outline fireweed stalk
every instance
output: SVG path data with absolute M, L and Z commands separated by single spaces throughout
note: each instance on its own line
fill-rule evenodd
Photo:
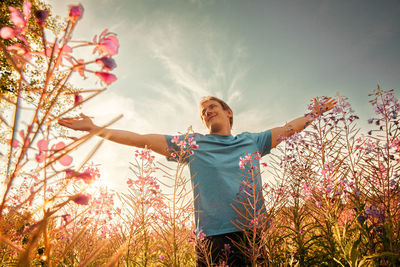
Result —
M 396 174 L 398 169 L 398 155 L 396 149 L 398 134 L 398 119 L 395 113 L 398 103 L 391 92 L 384 92 L 379 87 L 375 94 L 385 100 L 389 116 L 382 116 L 380 120 L 388 119 L 387 136 L 364 136 L 356 127 L 355 122 L 357 118 L 345 98 L 339 97 L 337 106 L 331 112 L 313 123 L 311 130 L 306 132 L 299 138 L 288 143 L 283 154 L 282 166 L 286 166 L 291 177 L 289 181 L 292 199 L 291 204 L 283 209 L 283 216 L 288 221 L 281 226 L 287 230 L 286 239 L 292 240 L 288 249 L 293 258 L 292 262 L 303 264 L 323 264 L 334 261 L 341 265 L 383 264 L 396 265 L 398 260 L 398 230 L 388 234 L 385 229 L 399 229 L 398 223 L 399 219 L 397 185 L 399 179 Z M 372 102 L 378 112 L 384 113 L 384 105 L 379 103 L 379 99 Z M 385 127 L 376 122 L 379 131 L 384 131 Z M 379 147 L 382 139 L 389 145 Z M 382 162 L 391 163 L 388 169 Z M 396 220 L 389 220 L 395 216 Z M 392 167 L 393 171 L 387 172 Z
M 239 175 L 243 176 L 238 180 L 241 184 L 235 203 L 231 205 L 239 217 L 233 222 L 238 229 L 245 234 L 241 243 L 233 242 L 236 247 L 231 249 L 240 249 L 250 260 L 251 266 L 258 266 L 258 264 L 264 264 L 269 261 L 271 245 L 274 242 L 271 237 L 265 234 L 271 230 L 271 226 L 274 216 L 275 210 L 279 208 L 282 202 L 280 195 L 275 194 L 275 190 L 273 184 L 263 183 L 261 177 L 261 170 L 259 169 L 261 157 L 259 152 L 252 154 L 247 154 L 239 159 L 239 166 L 242 171 Z M 260 165 L 266 167 L 265 162 Z
M 160 220 L 157 226 L 158 229 L 157 233 L 160 240 L 160 248 L 165 257 L 163 264 L 166 266 L 180 266 L 194 263 L 193 255 L 194 251 L 191 243 L 187 243 L 192 237 L 193 223 L 193 216 L 194 212 L 199 212 L 194 210 L 193 203 L 197 196 L 191 197 L 192 191 L 197 186 L 192 184 L 192 188 L 189 189 L 193 177 L 186 176 L 184 172 L 190 162 L 189 158 L 198 147 L 194 140 L 191 126 L 184 135 L 180 137 L 177 136 L 171 141 L 176 143 L 178 150 L 170 148 L 171 156 L 177 163 L 176 169 L 171 169 L 161 163 L 159 170 L 163 172 L 162 178 L 160 179 L 160 183 L 167 187 L 169 192 L 164 194 L 167 205 L 167 216 L 164 220 Z M 169 183 L 161 182 L 161 179 L 169 181 Z M 188 246 L 192 249 L 182 249 Z
M 8 141 L 7 162 L 1 162 L 6 170 L 2 179 L 6 183 L 0 204 L 0 219 L 2 244 L 13 247 L 13 237 L 2 235 L 5 231 L 3 224 L 7 218 L 18 216 L 30 227 L 20 230 L 24 241 L 18 255 L 12 258 L 19 265 L 28 265 L 39 261 L 50 266 L 58 260 L 51 257 L 58 244 L 53 242 L 53 234 L 60 232 L 65 223 L 77 220 L 81 214 L 73 218 L 61 212 L 71 205 L 88 205 L 92 198 L 85 190 L 96 178 L 96 174 L 89 170 L 81 171 L 92 154 L 97 150 L 96 146 L 78 167 L 72 167 L 73 159 L 67 155 L 94 134 L 75 139 L 67 145 L 54 135 L 53 128 L 59 117 L 70 112 L 92 97 L 103 91 L 99 89 L 87 90 L 74 90 L 68 82 L 72 74 L 77 71 L 81 74 L 94 72 L 102 82 L 109 84 L 116 80 L 115 76 L 108 72 L 116 64 L 109 56 L 114 55 L 118 49 L 118 41 L 113 34 L 104 31 L 99 39 L 87 44 L 92 45 L 101 58 L 97 60 L 76 59 L 72 53 L 74 49 L 67 44 L 71 41 L 73 31 L 83 14 L 83 7 L 79 5 L 70 6 L 68 22 L 62 34 L 51 43 L 47 39 L 45 30 L 48 11 L 42 10 L 31 12 L 32 4 L 28 0 L 23 4 L 22 12 L 14 7 L 9 7 L 12 26 L 0 28 L 0 47 L 15 70 L 14 74 L 18 79 L 18 88 L 15 88 L 15 94 L 1 95 L 1 100 L 13 114 L 10 120 L 1 116 L 0 126 L 8 131 L 11 136 Z M 21 110 L 26 103 L 32 111 L 30 121 L 22 130 Z M 27 37 L 27 33 L 39 35 L 42 42 L 39 46 L 31 46 Z M 29 187 L 29 191 L 19 196 L 13 194 L 11 189 L 19 187 L 22 182 L 22 187 Z M 33 31 L 27 26 L 31 15 L 35 16 L 35 20 L 40 31 Z M 102 69 L 96 71 L 85 67 L 102 63 Z M 87 263 L 94 259 L 96 253 L 92 253 L 81 261 Z M 38 257 L 32 258 L 33 250 L 40 245 L 44 246 L 37 251 Z M 61 216 L 65 222 L 58 226 L 56 222 Z M 93 93 L 85 99 L 81 95 Z

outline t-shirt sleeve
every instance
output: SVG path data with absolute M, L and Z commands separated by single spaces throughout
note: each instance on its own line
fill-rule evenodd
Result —
M 188 135 L 180 135 L 174 136 L 168 135 L 164 135 L 166 139 L 168 147 L 168 149 L 171 154 L 171 156 L 166 158 L 168 159 L 166 160 L 173 161 L 179 161 L 181 155 L 179 154 L 183 153 L 182 157 L 181 158 L 184 162 L 188 162 L 190 159 L 190 155 L 194 153 L 190 153 L 191 148 L 190 147 L 189 143 L 194 140 L 193 139 L 194 137 L 193 133 Z M 183 149 L 180 147 L 183 146 Z
M 250 133 L 251 138 L 255 141 L 261 154 L 261 156 L 263 156 L 270 153 L 272 141 L 271 132 L 272 131 L 268 130 L 263 132 L 257 133 Z
M 180 151 L 180 149 L 178 145 L 177 146 L 177 142 L 175 142 L 171 141 L 175 138 L 176 141 L 177 137 L 180 141 L 183 137 L 179 135 L 180 136 L 164 135 L 166 139 L 169 151 L 171 152 L 171 156 L 167 157 L 169 156 L 166 157 L 168 161 L 177 161 L 178 156 L 177 155 L 178 153 L 176 152 Z

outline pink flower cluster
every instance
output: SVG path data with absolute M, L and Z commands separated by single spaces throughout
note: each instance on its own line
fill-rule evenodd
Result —
M 152 162 L 154 160 L 155 156 L 151 155 L 151 150 L 147 149 L 146 149 L 139 151 L 140 150 L 136 150 L 135 153 L 135 157 L 141 159 L 139 160 L 144 160 L 150 162 Z
M 47 157 L 50 161 L 56 158 L 52 155 L 56 152 L 63 150 L 65 147 L 65 143 L 63 142 L 58 142 L 57 144 L 53 145 L 52 145 L 50 149 L 48 149 L 48 145 L 49 145 L 48 141 L 44 139 L 42 139 L 37 142 L 37 146 L 40 152 L 35 155 L 35 160 L 39 163 L 43 162 Z M 72 162 L 72 157 L 68 155 L 64 155 L 58 159 L 58 162 L 64 166 L 69 166 Z
M 23 35 L 27 29 L 27 24 L 29 20 L 31 13 L 32 4 L 28 1 L 26 1 L 23 5 L 23 14 L 17 9 L 13 7 L 9 6 L 10 14 L 10 19 L 11 23 L 15 26 L 14 28 L 8 27 L 2 27 L 0 30 L 0 37 L 4 39 L 11 39 L 15 37 L 26 45 L 28 46 L 29 43 Z
M 98 53 L 101 57 L 91 61 L 86 61 L 82 59 L 76 59 L 71 55 L 73 48 L 64 43 L 60 48 L 58 43 L 45 42 L 46 48 L 42 51 L 34 52 L 30 51 L 30 45 L 25 35 L 28 29 L 28 23 L 31 13 L 32 4 L 27 0 L 23 5 L 23 10 L 22 14 L 18 9 L 9 6 L 10 14 L 10 20 L 14 27 L 2 27 L 0 30 L 0 37 L 4 39 L 13 39 L 15 38 L 24 44 L 17 42 L 7 47 L 7 51 L 11 53 L 18 64 L 21 67 L 32 59 L 32 54 L 55 59 L 55 67 L 61 66 L 63 59 L 67 60 L 72 66 L 69 68 L 73 71 L 77 71 L 81 76 L 85 77 L 85 72 L 92 72 L 102 81 L 108 85 L 117 80 L 116 76 L 109 72 L 117 66 L 112 57 L 118 53 L 119 46 L 119 42 L 115 34 L 110 32 L 106 28 L 97 38 L 97 34 L 94 38 L 92 42 L 84 42 L 84 46 L 94 46 L 93 53 Z M 72 26 L 66 28 L 72 31 L 78 20 L 82 18 L 84 10 L 82 5 L 69 5 L 69 22 Z M 44 10 L 37 10 L 35 14 L 37 24 L 42 28 L 48 15 L 48 11 Z M 96 63 L 101 66 L 101 70 L 97 71 L 87 70 L 85 66 L 92 63 Z
M 178 136 L 174 136 L 171 142 L 176 144 L 180 149 L 180 151 L 178 152 L 185 154 L 186 152 L 190 154 L 188 155 L 193 155 L 194 153 L 193 149 L 194 150 L 198 149 L 199 145 L 195 141 L 193 136 L 191 136 L 187 138 L 185 136 L 182 140 L 182 137 Z M 176 153 L 172 152 L 171 155 L 174 159 L 177 156 Z
M 251 155 L 253 154 L 247 153 L 246 153 L 244 157 L 240 157 L 239 162 L 239 168 L 241 169 L 245 169 L 246 165 L 253 160 L 255 160 L 259 161 L 261 158 L 261 154 L 258 152 L 254 153 L 254 156 Z M 265 165 L 262 166 L 266 166 L 266 163 Z
M 88 194 L 86 193 L 82 193 L 77 195 L 76 195 L 72 197 L 72 200 L 76 203 L 80 205 L 88 205 L 91 198 L 92 197 Z
M 95 179 L 100 177 L 100 174 L 98 169 L 96 168 L 88 167 L 82 172 L 75 172 L 75 171 L 71 169 L 67 169 L 65 172 L 66 174 L 66 178 L 69 179 L 74 178 L 78 180 L 82 180 L 84 183 L 89 184 L 93 183 L 95 180 Z

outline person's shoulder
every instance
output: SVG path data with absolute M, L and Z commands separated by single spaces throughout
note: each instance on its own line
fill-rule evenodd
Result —
M 268 133 L 271 130 L 265 130 L 267 131 L 255 132 L 243 132 L 239 134 L 236 135 L 236 138 L 255 138 L 259 136 L 262 136 Z

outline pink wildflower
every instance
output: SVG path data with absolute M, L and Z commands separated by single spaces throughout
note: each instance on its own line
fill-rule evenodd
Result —
M 28 61 L 31 60 L 32 57 L 28 48 L 25 46 L 19 43 L 15 43 L 7 47 L 7 51 L 11 51 L 18 55 L 23 57 L 24 59 Z
M 69 19 L 73 22 L 71 23 L 76 23 L 82 17 L 84 10 L 83 6 L 80 4 L 78 5 L 70 5 L 69 8 L 70 6 Z
M 76 93 L 74 95 L 74 106 L 78 105 L 82 102 L 83 98 L 80 94 Z
M 112 56 L 118 53 L 119 43 L 117 38 L 116 38 L 114 33 L 112 33 L 108 32 L 108 28 L 100 34 L 98 41 L 97 40 L 97 36 L 94 37 L 94 43 L 96 43 L 96 46 L 93 52 L 94 54 L 97 50 L 99 54 L 104 54 L 110 56 Z
M 71 57 L 70 53 L 72 52 L 72 48 L 70 46 L 66 45 L 63 46 L 61 50 L 57 43 L 56 44 L 50 43 L 52 42 L 47 42 L 48 46 L 45 51 L 44 56 L 50 57 L 52 53 L 53 48 L 54 50 L 54 56 L 59 59 L 57 59 L 56 64 L 57 66 L 61 64 L 62 64 L 62 60 L 65 59 L 72 64 L 74 64 L 72 60 L 71 61 Z M 58 53 L 59 55 L 56 54 Z
M 48 151 L 48 141 L 47 141 L 43 139 L 38 141 L 37 146 L 39 149 L 39 153 L 35 155 L 35 157 L 36 161 L 40 163 L 43 162 L 47 155 L 46 155 Z M 65 155 L 58 159 L 58 162 L 64 166 L 67 166 L 71 164 L 73 159 L 69 155 Z M 55 145 L 52 146 L 51 150 L 53 151 L 57 151 L 62 150 L 65 146 L 64 142 L 60 142 Z
M 35 158 L 38 163 L 39 163 L 43 162 L 46 157 L 45 152 L 44 154 L 41 150 L 39 153 L 35 155 Z
M 90 199 L 90 195 L 86 194 L 80 194 L 78 195 L 74 197 L 73 196 L 73 201 L 78 204 L 83 205 L 88 205 Z
M 76 62 L 78 63 L 74 65 L 72 69 L 74 71 L 78 71 L 79 75 L 85 78 L 84 72 L 85 70 L 85 64 L 83 59 L 80 59 Z
M 84 172 L 80 173 L 79 172 L 76 176 L 76 178 L 81 179 L 87 184 L 89 184 L 93 182 L 95 178 L 94 174 L 92 173 L 90 169 L 86 169 Z
M 104 82 L 108 85 L 109 85 L 115 81 L 117 80 L 116 76 L 112 74 L 105 72 L 95 72 L 96 75 Z
M 178 143 L 179 141 L 179 136 L 174 136 L 171 141 L 173 143 Z
M 58 159 L 59 163 L 63 165 L 64 166 L 69 166 L 72 162 L 73 158 L 68 155 L 65 155 Z M 58 151 L 63 149 L 65 146 L 64 142 L 60 142 L 58 143 L 52 147 L 52 150 Z
M 69 214 L 63 214 L 65 215 L 61 215 L 61 216 L 63 219 L 65 223 L 69 223 L 71 220 L 71 215 Z
M 20 11 L 14 7 L 9 6 L 10 14 L 10 20 L 16 27 L 20 28 L 24 28 L 26 25 L 26 21 Z
M 16 33 L 13 28 L 9 27 L 2 27 L 0 30 L 0 37 L 4 39 L 11 39 L 15 37 L 16 35 Z
M 15 139 L 12 141 L 12 145 L 11 143 L 11 139 L 8 139 L 8 141 L 12 146 L 13 148 L 17 148 L 19 145 L 19 141 Z
M 111 71 L 112 70 L 117 66 L 114 59 L 110 57 L 104 56 L 104 57 L 96 59 L 95 62 L 102 65 L 102 69 L 107 71 Z
M 48 149 L 48 142 L 46 140 L 42 139 L 43 140 L 39 140 L 37 144 L 38 147 L 40 151 L 43 151 Z
M 132 187 L 134 183 L 132 179 L 128 179 L 127 183 L 128 185 L 128 187 Z

